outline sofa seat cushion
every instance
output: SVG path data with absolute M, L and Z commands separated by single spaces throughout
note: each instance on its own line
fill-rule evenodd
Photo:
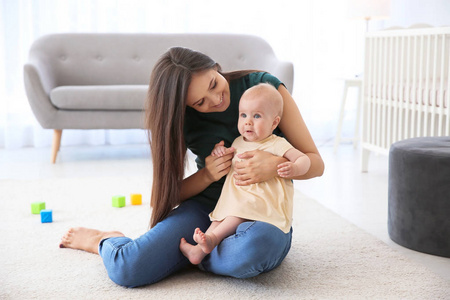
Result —
M 50 94 L 50 99 L 54 106 L 60 109 L 67 110 L 143 110 L 148 90 L 148 85 L 105 85 L 103 86 L 60 86 L 52 90 Z

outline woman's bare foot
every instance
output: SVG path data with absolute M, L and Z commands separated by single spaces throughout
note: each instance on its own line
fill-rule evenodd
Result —
M 74 249 L 83 250 L 91 253 L 98 254 L 98 248 L 99 244 L 103 239 L 113 237 L 120 237 L 124 236 L 121 232 L 115 231 L 106 232 L 82 227 L 78 227 L 69 229 L 67 233 L 61 238 L 60 248 L 70 248 Z
M 198 228 L 196 228 L 196 229 L 193 236 L 194 241 L 198 243 L 204 253 L 208 254 L 212 252 L 212 251 L 218 244 L 216 236 L 212 233 L 205 234 Z
M 179 247 L 184 256 L 188 258 L 191 263 L 195 265 L 199 264 L 204 258 L 207 254 L 208 253 L 204 253 L 199 245 L 194 245 L 196 246 L 189 244 L 183 237 L 180 242 L 180 246 Z

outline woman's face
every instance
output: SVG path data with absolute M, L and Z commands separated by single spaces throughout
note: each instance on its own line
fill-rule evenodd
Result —
M 187 99 L 187 106 L 191 107 L 198 111 L 203 113 L 218 112 L 223 112 L 230 106 L 230 92 L 228 83 L 224 77 L 214 69 L 210 69 L 199 73 L 193 74 L 188 90 Z

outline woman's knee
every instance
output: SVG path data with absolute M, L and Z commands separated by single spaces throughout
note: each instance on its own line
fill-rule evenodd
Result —
M 203 265 L 206 270 L 219 274 L 226 275 L 238 278 L 244 278 L 253 277 L 261 273 L 269 271 L 277 267 L 283 260 L 290 248 L 291 242 L 291 233 L 286 234 L 276 227 L 267 223 L 259 222 L 246 222 L 239 225 L 235 235 L 231 236 L 223 241 L 215 251 L 213 251 L 207 260 Z
M 104 260 L 105 265 L 109 278 L 115 283 L 121 286 L 131 288 L 155 283 L 167 276 L 163 270 L 158 269 L 155 263 L 155 267 L 149 267 L 146 263 L 142 263 L 142 259 L 137 256 L 134 257 L 122 249 L 118 249 L 114 255 L 116 258 L 108 263 Z
M 135 272 L 132 271 L 134 267 L 131 262 L 127 261 L 127 258 L 123 254 L 123 247 L 133 242 L 130 238 L 122 237 L 120 238 L 112 238 L 104 240 L 100 243 L 99 253 L 103 260 L 104 265 L 110 279 L 117 284 L 126 287 L 133 287 L 138 285 L 135 276 Z
M 108 275 L 111 280 L 115 283 L 121 286 L 130 288 L 144 285 L 147 283 L 138 282 L 140 281 L 132 271 L 131 273 L 131 269 L 129 266 L 123 265 L 118 265 L 113 268 L 111 268 L 107 269 Z
M 243 223 L 241 227 L 237 230 L 236 235 L 245 234 L 249 235 L 241 240 L 243 240 L 242 247 L 243 247 L 242 252 L 246 253 L 245 256 L 248 261 L 254 266 L 258 266 L 258 270 L 262 272 L 268 271 L 278 266 L 287 254 L 291 245 L 291 232 L 285 233 L 278 228 L 270 224 L 262 222 L 252 222 L 248 224 Z
M 243 237 L 241 246 L 250 251 L 254 252 L 253 254 L 263 255 L 269 257 L 277 256 L 280 252 L 284 252 L 285 249 L 290 247 L 291 237 L 291 233 L 285 233 L 275 226 L 268 223 L 255 221 L 256 222 L 245 222 L 239 225 L 236 231 L 236 237 Z

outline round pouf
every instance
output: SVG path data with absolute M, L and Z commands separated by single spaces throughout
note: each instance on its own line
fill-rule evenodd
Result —
M 403 140 L 395 143 L 390 147 L 389 162 L 388 205 L 388 229 L 390 238 L 395 242 L 405 247 L 418 251 L 439 256 L 450 257 L 450 137 L 422 137 Z

